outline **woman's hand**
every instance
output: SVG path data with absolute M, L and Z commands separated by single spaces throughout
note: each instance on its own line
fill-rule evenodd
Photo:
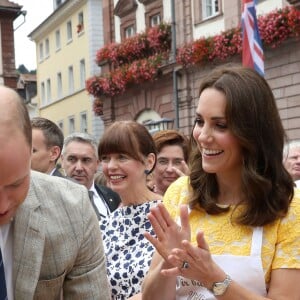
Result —
M 174 269 L 163 270 L 161 274 L 168 276 L 176 276 L 180 275 L 190 279 L 196 280 L 202 283 L 206 288 L 211 288 L 213 282 L 220 281 L 224 279 L 226 275 L 224 271 L 218 267 L 212 259 L 208 244 L 205 240 L 203 232 L 198 232 L 197 237 L 197 246 L 193 246 L 188 240 L 183 240 L 181 248 L 174 248 L 168 258 L 168 261 L 173 265 L 181 266 L 180 268 Z M 183 268 L 183 262 L 187 263 L 186 268 Z
M 169 262 L 168 258 L 174 248 L 182 248 L 182 240 L 190 240 L 190 227 L 188 219 L 188 210 L 187 205 L 182 205 L 180 208 L 180 214 L 181 226 L 176 223 L 172 218 L 162 203 L 160 203 L 155 207 L 150 210 L 148 217 L 156 234 L 156 238 L 152 236 L 148 233 L 145 233 L 145 237 L 153 244 L 156 249 L 166 262 Z M 180 263 L 177 267 L 181 267 Z M 177 265 L 172 265 L 175 267 Z
M 184 176 L 188 176 L 190 174 L 190 170 L 188 166 L 184 160 L 181 161 L 182 169 L 182 170 L 179 169 L 173 166 L 172 169 L 173 167 L 173 169 L 179 177 Z

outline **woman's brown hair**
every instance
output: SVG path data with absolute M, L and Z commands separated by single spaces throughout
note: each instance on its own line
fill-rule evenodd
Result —
M 244 198 L 241 204 L 245 204 L 245 210 L 234 220 L 241 225 L 260 226 L 270 223 L 286 214 L 293 196 L 293 181 L 282 163 L 284 141 L 286 137 L 272 91 L 265 79 L 251 69 L 231 66 L 215 70 L 202 81 L 200 88 L 200 94 L 207 88 L 213 88 L 223 93 L 227 99 L 226 113 L 227 126 L 238 140 L 242 148 L 243 156 L 243 163 L 241 175 L 242 183 L 242 190 Z M 210 214 L 218 214 L 226 210 L 215 204 L 219 194 L 219 190 L 215 174 L 206 173 L 202 167 L 202 158 L 192 135 L 191 142 L 192 151 L 190 159 L 190 182 L 193 190 L 193 194 L 190 204 L 193 208 L 199 206 Z
M 163 147 L 171 145 L 176 145 L 182 148 L 183 153 L 185 162 L 188 162 L 189 154 L 189 142 L 187 137 L 179 131 L 171 129 L 166 129 L 168 130 L 163 130 L 159 131 L 154 134 L 153 133 L 153 138 L 158 154 L 162 149 Z
M 151 135 L 146 128 L 146 127 L 141 124 L 134 121 L 115 121 L 106 129 L 103 135 L 100 140 L 98 148 L 98 154 L 101 161 L 101 156 L 113 153 L 121 153 L 126 154 L 136 160 L 140 161 L 144 164 L 144 158 L 148 156 L 150 153 L 154 153 L 156 158 L 156 150 L 155 145 L 153 139 Z M 155 168 L 155 163 L 152 170 L 147 170 L 150 172 Z

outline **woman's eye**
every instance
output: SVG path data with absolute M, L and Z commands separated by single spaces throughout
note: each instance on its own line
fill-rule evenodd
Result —
M 127 160 L 127 156 L 125 155 L 120 155 L 119 158 L 120 162 L 121 161 Z
M 204 122 L 202 119 L 198 118 L 196 118 L 194 122 L 195 122 L 195 124 L 199 125 L 197 126 L 201 126 L 205 123 Z
M 216 126 L 221 129 L 227 129 L 227 124 L 223 123 L 217 123 Z

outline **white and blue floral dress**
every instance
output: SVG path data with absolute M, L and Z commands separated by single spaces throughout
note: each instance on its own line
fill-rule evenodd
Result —
M 112 299 L 126 299 L 140 292 L 142 282 L 148 271 L 154 251 L 154 247 L 143 235 L 146 231 L 154 235 L 154 232 L 151 224 L 147 217 L 151 207 L 156 206 L 161 200 L 158 200 L 136 205 L 120 207 L 111 214 L 107 219 L 103 221 L 100 227 L 102 232 L 107 263 L 107 272 L 111 287 Z

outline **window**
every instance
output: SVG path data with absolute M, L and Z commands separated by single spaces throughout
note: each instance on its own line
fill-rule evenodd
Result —
M 73 22 L 69 21 L 67 23 L 67 42 L 73 41 L 72 40 L 72 23 Z
M 46 99 L 47 103 L 51 102 L 51 83 L 50 79 L 47 79 L 47 87 L 46 91 L 47 93 L 47 97 Z
M 63 3 L 63 1 L 61 0 L 55 0 L 54 5 L 54 9 L 55 9 Z
M 60 120 L 58 123 L 59 128 L 62 130 L 63 133 L 64 125 L 63 120 Z
M 69 134 L 70 134 L 75 132 L 75 121 L 74 116 L 70 116 L 72 117 L 69 117 Z
M 80 61 L 80 86 L 81 88 L 85 88 L 86 73 L 85 66 L 85 60 L 83 59 L 81 60 Z
M 49 40 L 48 37 L 45 41 L 45 58 L 48 58 L 50 53 L 50 49 Z
M 161 0 L 157 0 L 153 1 L 147 0 L 149 1 L 143 1 L 145 9 L 145 22 L 146 28 L 153 27 L 159 25 L 163 19 L 163 1 Z M 197 0 L 199 1 L 201 0 Z
M 45 105 L 46 104 L 45 89 L 45 85 L 43 81 L 41 84 L 41 95 L 42 105 Z
M 161 23 L 160 14 L 157 14 L 150 17 L 150 26 L 153 27 L 159 25 Z
M 135 29 L 133 25 L 131 25 L 127 27 L 124 29 L 124 37 L 127 38 L 131 37 L 135 35 Z
M 57 30 L 55 34 L 56 38 L 56 50 L 60 50 L 61 48 L 61 39 L 60 30 Z
M 69 92 L 70 94 L 74 92 L 74 81 L 73 66 L 69 66 L 68 71 L 68 76 L 69 88 Z
M 221 15 L 222 11 L 221 2 L 222 4 L 221 0 L 194 0 L 194 24 L 198 24 L 205 20 L 215 16 Z
M 39 61 L 43 61 L 44 57 L 44 52 L 43 43 L 40 43 L 39 46 Z
M 117 1 L 117 3 L 114 9 L 114 15 L 120 18 L 120 39 L 122 40 L 125 38 L 131 37 L 131 36 L 135 35 L 136 31 L 137 10 L 138 6 L 137 1 L 131 0 L 127 1 Z
M 57 74 L 57 95 L 58 99 L 62 98 L 62 76 L 60 72 L 58 73 Z
M 202 18 L 205 19 L 213 16 L 218 14 L 219 12 L 219 1 L 217 0 L 202 0 Z
M 84 30 L 84 23 L 83 12 L 80 12 L 78 15 L 78 19 L 77 32 L 78 34 Z
M 80 128 L 81 132 L 86 133 L 87 133 L 87 116 L 86 112 L 82 112 L 84 113 L 81 113 L 80 118 Z

